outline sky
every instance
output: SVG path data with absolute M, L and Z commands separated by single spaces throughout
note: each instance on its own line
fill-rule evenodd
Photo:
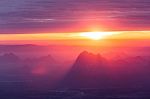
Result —
M 106 32 L 114 31 L 123 32 L 121 36 L 119 35 L 122 38 L 130 38 L 131 33 L 133 38 L 138 38 L 142 35 L 143 38 L 149 39 L 150 37 L 149 33 L 150 27 L 150 0 L 0 0 L 0 36 L 1 40 L 5 41 L 12 40 L 12 39 L 20 37 L 20 34 L 23 34 L 22 38 L 19 39 L 31 38 L 35 39 L 40 38 L 36 35 L 43 34 L 45 35 L 39 35 L 41 36 L 41 40 L 43 40 L 43 36 L 47 39 L 46 35 L 51 33 L 50 38 L 56 37 L 56 36 L 52 35 L 59 32 L 59 35 L 57 34 L 57 38 L 69 38 L 68 34 L 65 33 L 76 33 L 95 30 L 102 31 L 108 31 Z M 35 36 L 29 35 L 31 34 L 36 34 Z M 143 31 L 147 31 L 144 34 Z M 118 36 L 113 36 L 118 38 Z M 15 34 L 19 34 L 19 36 L 17 35 Z M 14 34 L 13 36 L 11 35 Z
M 101 30 L 149 30 L 150 26 L 150 1 L 148 0 L 1 0 L 0 3 L 0 33 L 21 33 L 54 32 L 63 32 L 82 31 L 86 30 L 91 27 L 97 26 L 98 27 L 103 29 Z

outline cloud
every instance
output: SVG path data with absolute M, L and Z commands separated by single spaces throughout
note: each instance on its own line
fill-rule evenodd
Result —
M 50 32 L 53 31 L 57 32 L 61 27 L 61 29 L 65 28 L 65 29 L 74 27 L 76 25 L 80 24 L 84 25 L 93 21 L 93 22 L 102 23 L 108 23 L 103 26 L 109 29 L 107 30 L 114 28 L 119 30 L 122 29 L 122 30 L 127 29 L 131 30 L 142 29 L 149 29 L 150 27 L 150 1 L 148 0 L 38 0 L 34 1 L 28 0 L 1 0 L 0 3 L 0 33 L 24 33 L 28 31 L 37 32 L 37 30 L 41 32 L 45 29 L 46 30 Z M 112 26 L 108 24 L 113 24 L 113 23 L 117 26 L 110 27 Z

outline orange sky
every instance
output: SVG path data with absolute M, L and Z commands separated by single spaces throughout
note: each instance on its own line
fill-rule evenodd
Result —
M 111 40 L 113 40 L 117 41 L 117 43 L 125 42 L 126 41 L 127 43 L 127 40 L 133 40 L 137 42 L 137 41 L 142 40 L 142 41 L 147 42 L 149 39 L 150 41 L 150 31 L 118 31 L 108 32 L 104 31 L 106 32 L 97 32 L 101 34 L 100 35 L 96 35 L 94 36 L 99 36 L 101 37 L 97 40 L 95 40 L 87 36 L 93 36 L 94 34 L 94 32 L 90 32 L 66 33 L 45 33 L 27 34 L 0 34 L 0 44 L 33 44 L 46 45 L 51 44 L 72 45 L 103 45 L 107 46 L 108 45 L 112 45 L 109 43 L 115 42 Z M 86 36 L 87 35 L 82 35 L 85 33 L 90 33 L 90 35 Z M 143 45 L 149 45 L 147 43 Z M 132 43 L 131 41 L 128 43 Z M 141 46 L 143 44 L 142 42 Z

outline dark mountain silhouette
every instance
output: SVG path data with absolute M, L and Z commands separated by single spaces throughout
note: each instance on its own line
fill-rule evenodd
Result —
M 4 88 L 15 86 L 12 82 L 16 82 L 22 83 L 23 82 L 24 84 L 29 86 L 29 87 L 25 87 L 30 89 L 31 88 L 30 86 L 33 85 L 32 88 L 35 88 L 40 89 L 40 90 L 48 88 L 52 88 L 56 81 L 60 75 L 59 72 L 62 71 L 58 69 L 61 69 L 59 63 L 55 61 L 55 59 L 50 55 L 40 57 L 36 58 L 29 58 L 31 57 L 24 59 L 19 57 L 13 53 L 6 53 L 0 56 L 0 70 L 1 74 L 0 77 L 0 81 L 3 81 L 4 83 L 0 83 L 2 84 L 6 87 Z M 5 85 L 5 82 L 5 81 L 8 82 L 9 86 Z M 14 83 L 16 84 L 18 83 Z M 55 74 L 56 73 L 58 74 Z
M 103 85 L 108 82 L 107 66 L 107 62 L 100 54 L 96 54 L 90 53 L 86 51 L 85 51 L 81 53 L 77 58 L 70 71 L 67 75 L 64 81 L 65 85 L 70 88 L 95 88 L 99 86 L 100 84 Z
M 141 86 L 144 87 L 148 87 L 150 82 L 150 77 L 149 79 L 150 71 L 150 57 L 148 56 L 135 56 L 115 59 L 113 60 L 107 60 L 99 54 L 95 54 L 87 52 L 88 51 L 82 51 L 84 52 L 80 53 L 74 63 L 68 65 L 72 65 L 71 67 L 67 66 L 65 67 L 66 64 L 61 64 L 57 61 L 50 55 L 40 57 L 36 58 L 30 58 L 30 57 L 26 59 L 20 58 L 16 55 L 12 53 L 7 53 L 0 56 L 0 69 L 1 75 L 2 73 L 1 79 L 8 80 L 8 81 L 13 79 L 14 80 L 20 79 L 23 81 L 30 82 L 30 80 L 32 80 L 31 84 L 35 85 L 41 88 L 50 88 L 52 87 L 61 81 L 64 76 L 64 80 L 61 83 L 61 88 L 100 88 L 121 87 L 126 87 L 124 88 Z
M 18 56 L 12 53 L 6 53 L 0 56 L 0 68 L 1 72 L 5 72 L 5 70 L 13 70 L 17 68 L 21 65 L 22 61 Z
M 110 60 L 108 61 L 99 54 L 95 54 L 85 51 L 80 54 L 79 55 L 76 60 L 69 72 L 66 76 L 62 84 L 66 88 L 101 88 L 120 87 L 124 88 L 139 87 L 144 87 L 149 86 L 150 80 L 149 76 L 150 74 L 150 57 L 138 56 L 115 60 Z
M 2 54 L 4 55 L 0 56 L 0 62 L 4 62 L 2 63 L 7 62 L 7 63 L 18 62 L 20 60 L 19 57 L 12 53 L 5 53 L 7 54 Z

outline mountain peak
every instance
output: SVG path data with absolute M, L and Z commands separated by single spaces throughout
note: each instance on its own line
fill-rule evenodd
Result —
M 79 54 L 88 54 L 89 52 L 85 50 L 84 51 Z
M 12 58 L 18 59 L 18 56 L 14 55 L 16 54 L 10 53 L 5 53 L 5 55 L 4 53 L 2 57 L 7 58 L 11 58 L 14 59 Z
M 82 51 L 84 52 L 81 52 L 77 58 L 76 62 L 81 62 L 90 63 L 94 63 L 97 62 L 95 63 L 103 61 L 105 59 L 98 53 L 99 54 L 94 54 L 90 52 L 86 51 Z
M 16 62 L 20 60 L 20 58 L 14 54 L 12 53 L 6 53 L 1 56 L 0 57 L 0 61 L 6 62 L 10 61 L 8 62 Z
M 88 88 L 90 87 L 95 88 L 101 84 L 103 80 L 100 80 L 106 77 L 106 73 L 104 73 L 106 69 L 106 64 L 107 66 L 105 59 L 99 54 L 95 54 L 85 51 L 84 51 L 80 53 L 72 67 L 69 72 L 65 79 L 66 86 L 70 87 L 71 88 L 75 87 L 75 88 L 79 87 L 80 88 Z

